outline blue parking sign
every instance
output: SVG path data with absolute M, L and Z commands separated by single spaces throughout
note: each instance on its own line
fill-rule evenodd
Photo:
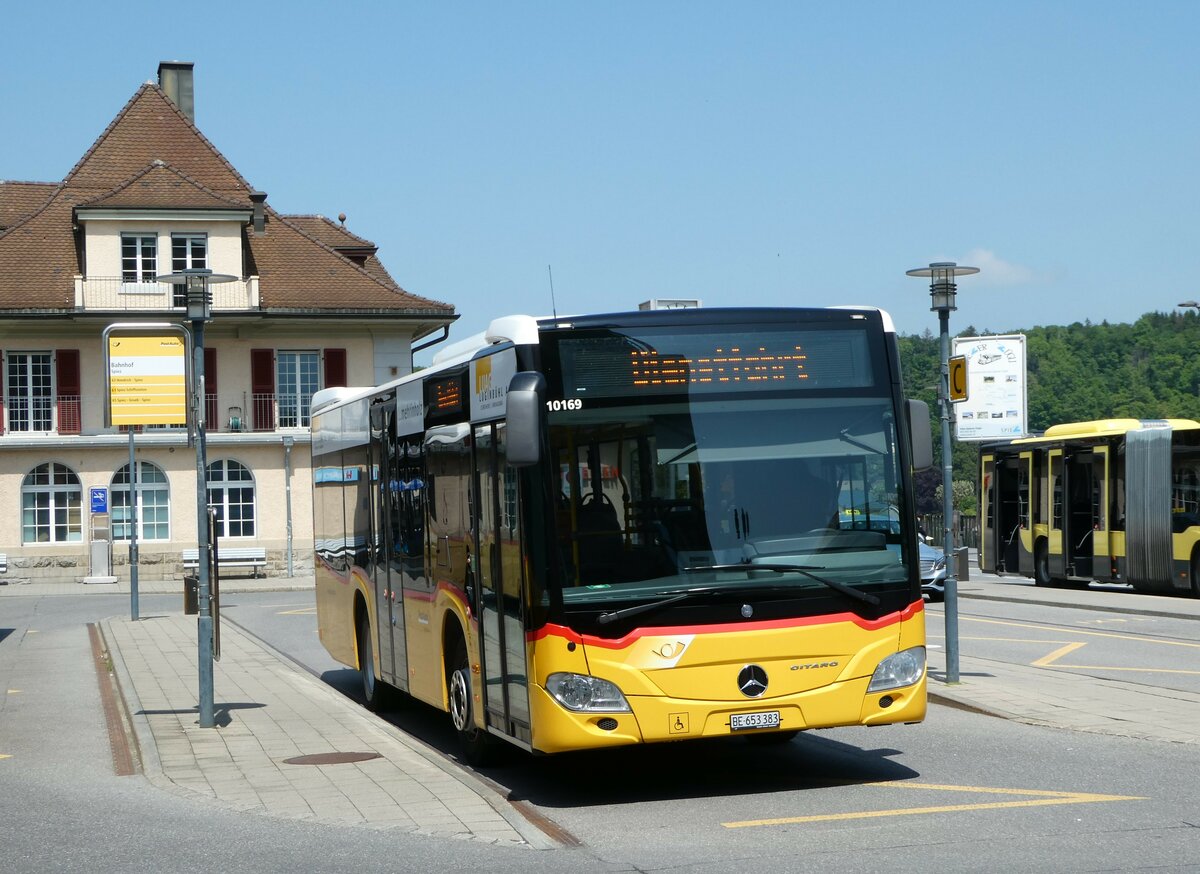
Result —
M 105 487 L 92 487 L 90 490 L 90 504 L 92 513 L 108 513 L 108 489 Z

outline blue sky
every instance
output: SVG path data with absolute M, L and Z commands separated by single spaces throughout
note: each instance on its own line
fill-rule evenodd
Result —
M 551 312 L 550 272 L 558 313 L 628 309 L 652 297 L 700 298 L 706 306 L 872 304 L 888 309 L 903 334 L 938 330 L 924 280 L 905 277 L 905 270 L 943 259 L 980 267 L 980 275 L 963 279 L 951 327 L 999 332 L 1092 319 L 1125 322 L 1200 296 L 1198 141 L 1200 3 L 819 3 L 803 2 L 214 3 L 136 8 L 50 1 L 7 9 L 0 78 L 6 122 L 0 141 L 0 179 L 60 180 L 162 59 L 195 61 L 197 124 L 280 212 L 348 215 L 347 228 L 373 240 L 396 281 L 414 293 L 452 303 L 462 315 L 452 340 L 482 330 L 493 315 Z

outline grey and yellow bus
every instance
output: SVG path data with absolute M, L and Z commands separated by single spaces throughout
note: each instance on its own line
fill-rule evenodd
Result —
M 1112 419 L 1056 425 L 1037 436 L 984 446 L 981 450 L 981 505 L 983 514 L 979 560 L 981 571 L 1032 577 L 1039 586 L 1086 585 L 1091 581 L 1127 583 L 1140 592 L 1200 596 L 1200 423 L 1183 419 L 1148 420 Z

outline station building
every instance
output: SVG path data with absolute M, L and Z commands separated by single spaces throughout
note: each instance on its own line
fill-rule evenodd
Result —
M 155 280 L 184 270 L 204 270 L 233 279 L 210 285 L 212 306 L 204 337 L 208 504 L 215 512 L 220 546 L 263 553 L 268 575 L 311 573 L 313 556 L 309 411 L 312 393 L 327 386 L 375 384 L 411 372 L 413 349 L 444 337 L 455 316 L 453 306 L 407 292 L 385 270 L 373 243 L 323 215 L 280 215 L 197 128 L 194 121 L 195 84 L 192 63 L 161 63 L 157 82 L 142 85 L 70 171 L 58 182 L 0 181 L 0 551 L 8 560 L 1 582 L 94 580 L 107 553 L 110 575 L 128 579 L 132 516 L 136 518 L 139 580 L 181 578 L 184 552 L 197 544 L 197 458 L 183 426 L 134 426 L 135 484 L 131 499 L 129 434 L 125 427 L 105 425 L 109 401 L 104 333 L 113 323 L 187 323 L 183 286 Z

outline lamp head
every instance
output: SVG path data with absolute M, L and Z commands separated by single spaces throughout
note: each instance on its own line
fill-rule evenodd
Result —
M 956 288 L 955 277 L 959 275 L 968 275 L 980 272 L 979 268 L 958 265 L 954 262 L 933 262 L 927 267 L 906 271 L 906 275 L 930 278 L 930 290 L 932 303 L 931 311 L 947 313 L 956 309 Z

